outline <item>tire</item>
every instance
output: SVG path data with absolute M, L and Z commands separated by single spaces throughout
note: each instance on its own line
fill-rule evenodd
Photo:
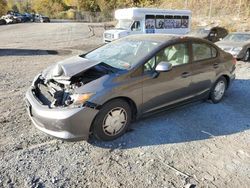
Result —
M 94 121 L 92 125 L 92 128 L 93 134 L 96 138 L 100 140 L 107 141 L 113 140 L 119 137 L 125 133 L 131 121 L 131 109 L 129 105 L 126 101 L 120 99 L 116 99 L 107 103 L 101 108 Z
M 209 97 L 214 104 L 218 103 L 223 99 L 227 86 L 227 79 L 226 81 L 225 77 L 220 77 L 215 83 L 210 92 L 210 93 Z
M 250 60 L 250 49 L 247 49 L 247 50 L 244 56 L 243 61 L 245 62 L 249 62 Z

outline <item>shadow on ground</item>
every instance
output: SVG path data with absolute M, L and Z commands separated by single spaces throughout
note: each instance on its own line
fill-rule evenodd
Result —
M 74 20 L 60 19 L 51 19 L 51 22 L 47 24 L 56 23 L 89 23 L 83 20 Z
M 89 142 L 98 147 L 115 149 L 116 148 L 126 149 L 147 146 L 167 144 L 180 143 L 203 140 L 215 137 L 229 135 L 242 132 L 250 129 L 250 103 L 245 102 L 249 100 L 250 92 L 250 80 L 236 80 L 230 89 L 228 90 L 224 99 L 220 104 L 212 104 L 208 102 L 200 102 L 187 105 L 183 107 L 159 113 L 147 118 L 142 119 L 133 123 L 130 130 L 123 136 L 112 142 L 102 142 L 95 139 L 91 138 Z
M 0 49 L 0 56 L 30 56 L 47 55 L 66 55 L 71 54 L 71 50 L 50 50 L 34 49 Z

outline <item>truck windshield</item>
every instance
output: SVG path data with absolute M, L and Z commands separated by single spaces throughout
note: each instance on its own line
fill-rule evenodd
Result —
M 159 42 L 145 40 L 127 39 L 121 39 L 105 45 L 81 57 L 83 57 L 90 60 L 102 62 L 108 65 L 121 70 L 128 70 L 135 66 L 141 60 L 153 50 L 158 47 L 161 43 Z
M 116 26 L 114 27 L 117 29 L 123 29 L 127 30 L 130 29 L 131 23 L 132 25 L 132 20 L 128 20 L 122 19 L 124 20 L 118 20 L 118 22 Z

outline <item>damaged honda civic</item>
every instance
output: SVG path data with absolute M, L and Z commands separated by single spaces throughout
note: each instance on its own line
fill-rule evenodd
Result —
M 64 139 L 88 139 L 91 133 L 98 139 L 106 141 L 116 139 L 125 133 L 130 123 L 138 118 L 156 111 L 181 105 L 190 102 L 205 99 L 209 99 L 214 103 L 220 102 L 231 83 L 235 78 L 235 67 L 236 61 L 232 55 L 222 50 L 212 43 L 206 40 L 190 37 L 183 37 L 171 35 L 157 34 L 152 35 L 134 35 L 123 38 L 110 43 L 84 54 L 61 61 L 49 67 L 37 75 L 26 93 L 25 101 L 27 110 L 33 123 L 37 128 L 46 133 L 53 136 Z

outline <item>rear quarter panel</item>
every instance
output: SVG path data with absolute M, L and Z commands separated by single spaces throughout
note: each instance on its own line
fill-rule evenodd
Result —
M 216 72 L 216 80 L 215 78 L 214 82 L 219 78 L 224 75 L 224 76 L 228 76 L 229 78 L 233 77 L 233 76 L 235 73 L 235 67 L 236 69 L 234 62 L 233 64 L 234 58 L 231 54 L 230 54 L 221 50 L 220 48 L 219 50 L 219 59 L 220 63 L 219 64 L 219 68 Z

